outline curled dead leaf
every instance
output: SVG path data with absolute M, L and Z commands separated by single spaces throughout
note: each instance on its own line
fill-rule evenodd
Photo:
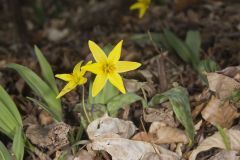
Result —
M 45 148 L 51 149 L 54 148 L 60 148 L 65 146 L 69 144 L 68 135 L 68 134 L 70 130 L 70 126 L 62 122 L 58 123 L 56 123 L 46 126 L 43 127 L 38 125 L 33 125 L 27 128 L 26 133 L 27 138 L 34 144 L 40 147 Z
M 238 156 L 237 155 L 238 152 L 234 151 L 227 151 L 223 150 L 221 151 L 215 155 L 210 158 L 209 160 L 239 160 L 240 157 Z
M 208 81 L 210 90 L 215 92 L 217 97 L 222 100 L 227 98 L 231 96 L 232 92 L 237 89 L 240 89 L 240 83 L 235 80 L 234 79 L 224 75 L 217 73 L 208 73 L 207 76 Z
M 184 131 L 180 130 L 180 129 L 167 126 L 163 126 L 161 123 L 157 122 L 153 122 L 151 126 L 150 125 L 149 133 L 155 136 L 154 141 L 155 144 L 174 143 L 184 143 L 184 144 L 188 143 L 188 139 Z
M 218 125 L 217 124 L 224 128 L 228 128 L 232 125 L 235 118 L 239 117 L 240 114 L 238 113 L 236 108 L 228 101 L 224 102 L 214 96 L 212 96 L 211 99 L 201 113 L 203 118 L 207 121 L 214 125 Z
M 206 151 L 212 148 L 216 148 L 225 149 L 225 145 L 221 136 L 219 132 L 216 132 L 215 134 L 209 137 L 202 141 L 198 147 L 192 152 L 189 158 L 189 160 L 195 160 L 199 152 Z M 240 130 L 231 128 L 233 129 L 226 130 L 226 133 L 229 139 L 230 145 L 231 150 L 238 151 L 240 150 L 240 141 L 239 137 L 240 133 Z
M 117 137 L 128 138 L 132 136 L 135 132 L 137 128 L 136 127 L 131 121 L 126 121 L 116 118 L 112 118 L 106 115 L 104 115 L 104 116 L 91 122 L 87 128 L 87 132 L 89 137 L 89 139 L 93 140 L 98 138 L 102 138 L 111 137 L 109 138 Z
M 219 73 L 235 79 L 235 80 L 240 81 L 240 66 L 232 66 L 228 67 L 216 73 Z
M 148 133 L 144 132 L 137 133 L 132 139 L 135 140 L 149 142 L 156 144 L 162 144 L 179 143 L 184 143 L 184 144 L 188 143 L 188 139 L 184 132 L 185 131 L 180 130 L 180 129 L 167 126 L 164 124 L 160 122 L 153 122 L 152 125 L 151 125 Z
M 152 153 L 156 153 L 156 150 L 160 156 L 164 156 L 165 155 L 172 159 L 168 159 L 171 160 L 180 160 L 180 157 L 175 153 L 160 146 L 154 145 L 151 144 L 146 142 L 140 141 L 135 141 L 122 138 L 101 138 L 103 139 L 98 139 L 94 141 L 94 142 L 90 144 L 92 149 L 95 150 L 103 150 L 107 152 L 112 156 L 112 160 L 139 160 L 145 156 L 147 154 Z
M 169 108 L 164 106 L 165 107 L 157 108 L 146 108 L 146 109 L 143 115 L 145 121 L 148 122 L 154 122 L 156 121 L 164 123 L 168 125 L 169 126 L 174 127 L 178 126 L 178 124 L 174 118 L 174 114 L 172 110 L 172 108 L 171 110 L 169 106 Z

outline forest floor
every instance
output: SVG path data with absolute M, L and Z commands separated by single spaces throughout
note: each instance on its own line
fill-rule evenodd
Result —
M 79 144 L 79 151 L 67 152 L 67 159 L 77 158 L 86 160 L 101 159 L 125 160 L 138 160 L 131 155 L 140 155 L 140 159 L 167 160 L 183 159 L 212 160 L 239 160 L 240 142 L 239 134 L 240 120 L 240 108 L 238 102 L 227 98 L 240 88 L 240 70 L 238 66 L 240 59 L 240 3 L 234 0 L 224 1 L 190 1 L 179 0 L 177 4 L 169 0 L 164 3 L 160 1 L 153 1 L 142 19 L 138 18 L 137 11 L 132 11 L 128 9 L 134 1 L 121 0 L 63 1 L 56 1 L 52 0 L 47 2 L 39 1 L 43 8 L 37 8 L 38 3 L 22 0 L 21 8 L 22 12 L 21 26 L 25 24 L 27 28 L 17 26 L 8 5 L 3 3 L 0 16 L 0 83 L 13 99 L 17 106 L 23 119 L 24 131 L 28 133 L 27 137 L 46 157 L 26 152 L 24 159 L 46 159 L 50 157 L 57 159 L 64 151 L 72 149 L 71 143 L 65 144 L 54 144 L 50 147 L 40 143 L 48 142 L 49 131 L 44 136 L 40 134 L 41 127 L 49 130 L 56 125 L 52 118 L 37 105 L 25 97 L 37 97 L 25 81 L 13 70 L 5 67 L 12 62 L 26 66 L 41 76 L 41 71 L 32 46 L 37 45 L 41 50 L 53 69 L 54 74 L 70 73 L 75 65 L 82 60 L 86 61 L 93 60 L 88 45 L 89 39 L 95 42 L 102 48 L 110 43 L 114 47 L 119 41 L 123 40 L 121 60 L 138 62 L 143 65 L 138 69 L 124 74 L 126 90 L 132 90 L 137 95 L 144 97 L 146 101 L 150 101 L 156 94 L 165 92 L 180 86 L 188 92 L 187 96 L 191 111 L 191 117 L 194 127 L 194 139 L 190 146 L 186 127 L 175 114 L 173 103 L 166 102 L 142 109 L 142 105 L 139 101 L 128 104 L 123 104 L 115 119 L 107 116 L 100 117 L 90 124 L 79 140 L 88 140 Z M 218 65 L 218 71 L 210 73 L 203 72 L 207 79 L 207 83 L 201 79 L 198 71 L 193 67 L 194 63 L 188 63 L 181 58 L 174 47 L 169 48 L 161 44 L 161 37 L 165 29 L 168 29 L 183 41 L 187 35 L 188 31 L 199 31 L 201 38 L 201 45 L 199 53 L 201 61 L 210 59 Z M 70 130 L 74 130 L 81 124 L 77 107 L 82 101 L 82 92 L 78 87 L 61 98 L 64 116 L 63 121 L 70 126 Z M 0 134 L 0 139 L 6 146 L 10 147 L 12 142 L 5 134 Z M 102 135 L 102 139 L 112 138 L 104 142 L 92 137 L 103 133 L 108 135 Z M 66 84 L 58 80 L 56 80 L 59 90 Z M 156 152 L 150 149 L 149 145 L 156 145 Z M 99 128 L 93 131 L 96 122 Z M 124 132 L 112 134 L 117 130 Z M 107 142 L 113 146 L 106 146 Z M 226 146 L 230 142 L 230 149 Z M 146 149 L 152 154 L 147 154 Z M 112 130 L 105 126 L 109 125 Z M 89 94 L 87 90 L 85 97 Z M 32 127 L 38 125 L 37 129 Z M 228 136 L 224 139 L 224 134 Z M 88 82 L 85 88 L 88 88 Z

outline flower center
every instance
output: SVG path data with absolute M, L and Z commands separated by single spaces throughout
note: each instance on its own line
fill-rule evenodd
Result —
M 105 63 L 103 66 L 103 72 L 106 74 L 114 72 L 115 68 L 116 69 L 114 64 L 109 63 Z

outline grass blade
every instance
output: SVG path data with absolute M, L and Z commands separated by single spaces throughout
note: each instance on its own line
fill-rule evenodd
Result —
M 15 64 L 11 64 L 7 66 L 17 71 L 20 75 L 26 82 L 36 94 L 40 96 L 44 101 L 47 105 L 46 106 L 50 109 L 47 109 L 52 111 L 50 114 L 53 112 L 58 116 L 52 115 L 55 119 L 57 121 L 61 121 L 62 119 L 62 111 L 61 104 L 59 99 L 56 99 L 56 94 L 41 78 L 28 68 L 21 65 Z
M 0 159 L 3 160 L 13 160 L 13 159 L 7 149 L 1 141 L 0 142 Z
M 182 59 L 184 61 L 188 63 L 192 63 L 191 60 L 191 55 L 190 51 L 184 42 L 175 35 L 175 34 L 168 30 L 164 30 L 164 33 L 165 37 L 167 40 L 169 44 Z
M 47 84 L 48 84 L 50 88 L 51 87 L 53 91 L 57 94 L 59 93 L 57 87 L 54 76 L 52 69 L 50 65 L 39 48 L 35 45 L 34 48 L 35 53 L 37 57 L 38 61 L 40 65 L 43 78 Z
M 191 57 L 193 57 L 193 59 L 195 59 L 193 63 L 196 65 L 199 63 L 200 59 L 201 43 L 201 37 L 199 31 L 188 31 L 187 34 L 185 44 L 186 42 L 187 46 L 191 52 L 191 54 L 192 52 Z
M 221 126 L 217 125 L 216 126 L 223 140 L 225 146 L 227 150 L 231 150 L 231 146 L 230 143 L 229 138 L 226 132 Z
M 24 140 L 23 136 L 22 129 L 23 128 L 19 127 L 16 129 L 16 133 L 14 137 L 13 143 L 12 150 L 15 156 L 16 160 L 22 160 L 24 155 Z
M 8 94 L 3 88 L 0 84 L 0 100 L 3 104 L 8 109 L 12 116 L 19 124 L 20 125 L 22 125 L 22 120 L 19 112 L 16 105 L 15 104 L 11 98 Z

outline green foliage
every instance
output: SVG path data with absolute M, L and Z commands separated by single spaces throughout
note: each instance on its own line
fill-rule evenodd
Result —
M 90 82 L 89 89 L 89 94 L 88 99 L 89 97 L 89 103 L 92 104 L 102 104 L 104 105 L 108 103 L 108 101 L 109 101 L 114 97 L 118 95 L 119 95 L 119 91 L 108 81 L 107 80 L 106 84 L 102 90 L 97 96 L 93 97 L 92 96 L 92 83 L 94 82 Z
M 15 129 L 20 126 L 22 126 L 22 120 L 19 112 L 15 104 L 12 100 L 10 96 L 8 94 L 3 88 L 4 87 L 0 86 L 0 111 L 1 115 L 0 118 L 0 131 L 2 132 L 10 138 L 13 139 L 15 133 Z
M 199 32 L 197 31 L 188 31 L 186 37 L 185 42 L 183 41 L 172 32 L 170 30 L 166 29 L 165 29 L 163 33 L 151 33 L 152 38 L 150 39 L 148 34 L 139 34 L 132 36 L 132 40 L 140 44 L 150 44 L 154 42 L 157 46 L 157 47 L 175 51 L 176 54 L 185 62 L 191 64 L 196 71 L 197 71 L 200 76 L 201 79 L 206 83 L 208 82 L 204 73 L 207 72 L 213 72 L 219 69 L 219 67 L 213 60 L 207 59 L 201 60 L 200 56 L 201 48 L 201 37 Z M 151 39 L 152 39 L 153 42 L 151 42 Z
M 13 152 L 13 156 L 12 156 L 2 142 L 0 140 L 0 159 L 3 160 L 23 160 L 24 152 L 24 148 L 25 144 L 22 130 L 22 127 L 21 126 L 17 128 L 15 134 L 13 141 L 12 152 Z
M 18 127 L 16 131 L 16 133 L 14 137 L 12 149 L 12 151 L 14 155 L 16 160 L 21 160 L 23 159 L 24 151 L 24 139 L 22 131 L 22 127 Z
M 10 153 L 9 153 L 7 149 L 1 141 L 0 142 L 0 159 L 3 160 L 13 160 L 13 158 L 12 158 Z
M 240 101 L 240 90 L 235 90 L 231 93 L 230 97 L 226 98 L 229 100 L 233 102 L 234 103 L 239 103 Z
M 225 130 L 221 127 L 221 126 L 217 125 L 216 126 L 223 140 L 225 146 L 227 150 L 231 150 L 231 147 L 230 142 Z
M 197 61 L 193 55 L 192 56 L 190 49 L 189 51 L 188 47 L 183 41 L 170 31 L 168 30 L 164 30 L 164 35 L 166 38 L 171 48 L 173 48 L 181 59 L 188 63 L 191 63 Z
M 117 112 L 119 109 L 131 104 L 137 101 L 140 101 L 140 99 L 143 103 L 144 105 L 145 100 L 141 97 L 134 93 L 128 93 L 124 94 L 121 94 L 111 99 L 107 104 L 107 109 L 110 115 L 114 117 L 116 117 L 117 113 Z
M 186 129 L 186 133 L 188 136 L 190 141 L 189 144 L 191 145 L 194 139 L 194 128 L 193 121 L 192 119 L 190 106 L 188 98 L 188 94 L 186 90 L 182 87 L 175 87 L 161 94 L 158 94 L 153 97 L 149 103 L 149 106 L 153 106 L 157 104 L 162 103 L 168 100 L 171 104 L 173 108 L 173 110 L 177 118 L 180 122 L 185 128 Z
M 35 45 L 34 47 L 35 53 L 41 68 L 42 74 L 44 80 L 52 89 L 57 94 L 59 93 L 57 87 L 56 83 L 52 69 L 50 65 L 44 56 L 39 48 Z
M 44 79 L 43 81 L 37 74 L 36 75 L 33 71 L 26 67 L 18 64 L 9 64 L 8 67 L 18 72 L 20 76 L 24 79 L 31 89 L 39 96 L 40 96 L 43 101 L 40 106 L 41 107 L 47 111 L 56 121 L 61 121 L 62 119 L 62 110 L 60 100 L 56 98 L 58 92 L 57 90 L 55 81 L 53 77 L 53 73 L 51 68 L 47 61 L 42 54 L 40 50 L 36 47 L 35 48 L 36 54 L 39 61 Z M 37 102 L 36 100 L 33 102 Z
M 197 67 L 200 78 L 205 82 L 208 83 L 207 76 L 206 78 L 206 73 L 213 72 L 214 72 L 220 69 L 216 62 L 212 61 L 214 60 L 208 59 L 203 59 L 205 60 L 201 60 L 198 65 L 198 67 Z

